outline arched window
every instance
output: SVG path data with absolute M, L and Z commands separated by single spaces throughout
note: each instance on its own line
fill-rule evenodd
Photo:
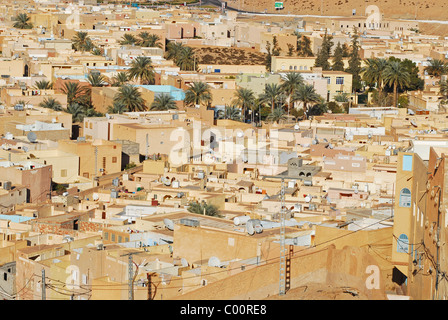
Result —
M 408 253 L 409 245 L 409 240 L 406 234 L 401 234 L 397 240 L 397 252 L 406 253 Z
M 411 193 L 409 189 L 408 188 L 404 188 L 400 191 L 399 202 L 399 206 L 402 207 L 411 207 Z

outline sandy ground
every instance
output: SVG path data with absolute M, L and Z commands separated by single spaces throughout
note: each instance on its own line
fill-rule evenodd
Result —
M 200 64 L 219 64 L 226 65 L 230 64 L 235 65 L 255 65 L 264 64 L 265 54 L 261 53 L 249 48 L 235 48 L 219 47 L 191 46 L 194 48 L 196 56 Z
M 266 8 L 268 13 L 275 13 L 305 15 L 350 16 L 355 8 L 358 15 L 364 15 L 366 8 L 371 5 L 376 5 L 382 14 L 387 18 L 419 19 L 442 20 L 448 20 L 448 0 L 430 0 L 426 1 L 418 0 L 283 0 L 284 9 L 280 11 L 276 11 L 274 7 L 275 0 L 228 0 L 228 5 L 235 8 L 249 11 L 264 12 Z

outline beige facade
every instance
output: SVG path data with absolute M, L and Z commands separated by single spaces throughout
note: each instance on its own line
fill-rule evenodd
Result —
M 103 140 L 85 140 L 87 141 L 79 140 L 58 140 L 58 149 L 64 152 L 77 155 L 79 158 L 79 175 L 86 178 L 91 179 L 95 177 L 111 173 L 121 172 L 121 164 L 122 156 L 121 152 L 122 148 L 121 144 Z

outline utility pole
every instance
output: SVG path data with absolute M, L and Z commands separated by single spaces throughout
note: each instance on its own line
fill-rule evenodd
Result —
M 286 264 L 286 259 L 285 236 L 285 194 L 284 179 L 281 179 L 281 189 L 280 194 L 281 198 L 280 221 L 280 245 L 279 280 L 279 295 L 285 295 L 286 291 L 286 278 L 285 274 Z
M 128 287 L 129 292 L 128 294 L 129 300 L 134 300 L 134 296 L 133 279 L 134 275 L 133 274 L 133 259 L 132 254 L 129 254 L 128 257 L 128 274 L 129 280 L 128 278 L 129 285 L 129 289 Z
M 94 148 L 95 160 L 95 164 L 94 171 L 95 169 L 94 175 L 94 177 L 93 182 L 95 188 L 95 185 L 96 187 L 95 182 L 97 175 L 97 167 L 98 151 L 98 147 L 96 146 Z
M 134 300 L 134 284 L 133 286 L 134 281 L 134 277 L 133 264 L 134 264 L 133 259 L 133 255 L 136 254 L 144 253 L 145 252 L 136 251 L 135 252 L 131 252 L 120 256 L 128 256 L 128 300 Z
M 148 139 L 148 134 L 146 134 L 146 153 L 145 160 L 149 159 L 148 158 L 148 148 L 149 144 Z
M 45 269 L 42 269 L 42 280 L 41 278 L 42 284 L 42 300 L 46 300 L 46 290 L 45 273 Z

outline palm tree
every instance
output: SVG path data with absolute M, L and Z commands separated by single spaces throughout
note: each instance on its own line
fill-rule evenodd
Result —
M 383 75 L 384 71 L 388 64 L 387 60 L 383 58 L 369 58 L 365 60 L 366 66 L 362 68 L 363 80 L 373 87 L 374 83 L 381 95 L 383 88 Z
M 444 96 L 446 100 L 448 97 L 448 81 L 444 80 L 439 83 L 439 87 L 440 95 Z
M 402 61 L 389 61 L 388 65 L 384 71 L 383 77 L 386 84 L 393 87 L 394 97 L 394 107 L 397 107 L 398 97 L 398 87 L 402 88 L 409 85 L 410 77 L 409 73 L 401 62 Z
M 261 103 L 268 104 L 270 104 L 271 108 L 271 112 L 275 109 L 277 104 L 283 99 L 284 95 L 284 93 L 280 85 L 274 83 L 272 84 L 267 84 L 266 83 L 264 92 L 260 95 L 260 99 Z
M 108 107 L 107 112 L 110 114 L 122 114 L 122 113 L 127 111 L 127 110 L 126 106 L 117 102 L 114 102 L 113 105 Z
M 196 71 L 197 69 L 194 50 L 190 47 L 183 47 L 177 54 L 177 56 L 175 60 L 174 60 L 177 66 L 183 71 Z
M 448 65 L 443 61 L 439 59 L 434 59 L 430 61 L 429 65 L 425 67 L 425 71 L 430 75 L 435 77 L 439 77 L 444 74 L 447 73 L 448 69 Z
M 138 91 L 138 88 L 132 85 L 122 85 L 114 97 L 114 102 L 125 106 L 127 110 L 132 111 L 142 111 L 146 109 L 145 102 L 141 95 L 140 91 Z
M 177 109 L 177 106 L 175 101 L 174 100 L 171 95 L 163 93 L 163 94 L 158 95 L 154 100 L 150 106 L 150 110 L 160 111 L 164 111 L 168 110 Z
M 287 118 L 284 110 L 282 109 L 284 108 L 276 108 L 267 116 L 267 120 L 272 123 L 279 123 L 286 120 L 286 118 Z
M 150 84 L 154 82 L 154 67 L 153 69 L 151 58 L 143 56 L 140 56 L 133 60 L 131 64 L 130 69 L 128 69 L 128 73 L 129 79 L 139 79 L 141 84 Z
M 33 24 L 29 22 L 30 18 L 26 13 L 20 13 L 12 19 L 16 22 L 13 25 L 14 28 L 23 29 L 31 29 L 33 28 Z
M 121 86 L 128 82 L 129 80 L 128 74 L 125 72 L 121 72 L 123 71 L 119 72 L 111 79 L 115 82 L 112 83 L 112 86 L 117 87 Z
M 65 82 L 62 88 L 62 90 L 67 96 L 67 104 L 69 105 L 73 103 L 77 103 L 83 105 L 87 104 L 88 101 L 90 101 L 90 91 L 87 87 L 82 86 L 77 82 Z
M 101 87 L 107 84 L 106 79 L 101 73 L 97 72 L 90 72 L 87 78 L 88 81 L 92 87 Z
M 46 98 L 38 105 L 41 107 L 51 109 L 55 111 L 62 111 L 62 106 L 60 102 L 53 98 Z
M 48 90 L 53 88 L 53 83 L 49 82 L 51 81 L 43 80 L 39 80 L 41 81 L 36 81 L 34 87 L 39 90 Z
M 87 51 L 91 51 L 94 47 L 93 43 L 89 36 L 87 32 L 79 31 L 75 34 L 75 35 L 72 40 L 72 46 L 76 51 L 80 51 L 84 52 Z
M 138 38 L 136 44 L 142 47 L 155 47 L 162 48 L 162 44 L 160 43 L 160 39 L 161 40 L 159 36 L 155 34 L 151 34 L 145 31 L 138 34 L 139 40 Z
M 303 105 L 303 109 L 305 114 L 309 113 L 308 112 L 308 105 L 311 103 L 316 103 L 320 101 L 320 95 L 316 92 L 314 87 L 313 86 L 308 84 L 303 84 L 305 85 L 300 86 L 294 93 L 292 97 L 292 101 L 301 101 Z
M 187 106 L 192 106 L 199 105 L 203 103 L 207 104 L 211 103 L 212 99 L 211 90 L 210 92 L 210 87 L 207 83 L 198 81 L 200 82 L 193 82 L 185 93 L 185 100 L 184 100 Z
M 122 45 L 132 45 L 136 44 L 138 40 L 137 39 L 134 35 L 126 33 L 122 36 L 121 40 L 119 40 L 119 44 Z
M 233 102 L 233 103 L 241 108 L 241 112 L 243 119 L 243 123 L 245 120 L 246 113 L 248 109 L 251 109 L 255 102 L 255 97 L 254 92 L 250 89 L 239 87 L 234 94 L 235 98 Z
M 303 78 L 301 74 L 296 72 L 288 72 L 284 77 L 282 80 L 281 88 L 287 96 L 288 106 L 288 115 L 289 113 L 291 101 L 291 98 L 293 94 L 298 88 L 298 87 L 304 83 L 304 82 Z
M 200 202 L 202 203 L 194 202 L 190 202 L 188 207 L 187 210 L 192 213 L 210 216 L 220 217 L 221 216 L 218 209 L 215 205 L 209 204 L 208 204 L 204 201 Z
M 225 106 L 225 108 L 223 111 L 222 109 L 218 111 L 218 118 L 221 119 L 227 119 L 235 121 L 240 121 L 241 119 L 241 110 L 237 107 L 234 105 L 232 106 Z
M 86 112 L 85 107 L 77 103 L 72 103 L 67 106 L 66 112 L 71 114 L 73 123 L 77 123 L 82 122 L 85 116 L 86 116 Z
M 91 51 L 92 54 L 98 56 L 102 56 L 104 54 L 104 50 L 103 49 L 98 47 L 94 47 Z
M 319 102 L 312 106 L 309 110 L 307 115 L 308 117 L 311 115 L 315 116 L 317 115 L 321 115 L 326 112 L 328 111 L 328 105 L 326 101 L 322 98 L 321 98 Z
M 165 58 L 169 60 L 173 60 L 176 64 L 176 61 L 179 55 L 179 53 L 184 47 L 182 43 L 180 42 L 169 42 L 166 47 Z

